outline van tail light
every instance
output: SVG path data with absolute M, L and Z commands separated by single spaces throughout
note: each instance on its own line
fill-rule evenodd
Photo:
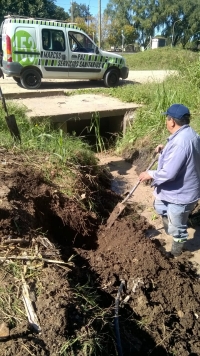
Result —
M 12 58 L 11 53 L 12 53 L 11 44 L 11 40 L 9 36 L 7 34 L 6 36 L 6 50 L 7 58 L 7 62 L 12 62 Z

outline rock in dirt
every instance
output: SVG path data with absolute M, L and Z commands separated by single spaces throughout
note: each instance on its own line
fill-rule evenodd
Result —
M 5 338 L 9 337 L 10 333 L 10 331 L 8 327 L 5 322 L 1 322 L 0 325 L 0 338 Z

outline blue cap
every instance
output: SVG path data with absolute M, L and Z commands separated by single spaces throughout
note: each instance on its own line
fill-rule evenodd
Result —
M 168 108 L 166 112 L 162 113 L 165 115 L 168 115 L 173 118 L 180 119 L 185 115 L 190 115 L 190 113 L 189 109 L 185 106 L 181 104 L 174 104 Z

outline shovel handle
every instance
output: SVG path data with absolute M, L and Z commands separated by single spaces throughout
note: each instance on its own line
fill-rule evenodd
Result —
M 0 88 L 0 98 L 2 102 L 3 109 L 4 109 L 7 116 L 8 116 L 8 113 L 6 104 L 4 96 L 2 92 L 1 87 Z
M 139 185 L 140 183 L 140 181 L 137 182 L 137 183 L 132 189 L 126 197 L 122 202 L 122 204 L 126 202 L 132 195 L 133 193 Z M 158 156 L 157 154 L 155 159 L 154 157 L 154 159 L 150 164 L 146 170 L 147 171 L 155 164 L 158 158 Z

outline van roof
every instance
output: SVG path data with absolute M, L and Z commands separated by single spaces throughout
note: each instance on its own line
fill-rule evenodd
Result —
M 53 19 L 40 18 L 36 18 L 24 16 L 12 15 L 8 15 L 4 16 L 6 24 L 7 23 L 14 23 L 33 24 L 48 25 L 60 27 L 67 27 L 81 30 L 77 25 L 76 27 L 76 23 L 72 23 L 70 22 Z

